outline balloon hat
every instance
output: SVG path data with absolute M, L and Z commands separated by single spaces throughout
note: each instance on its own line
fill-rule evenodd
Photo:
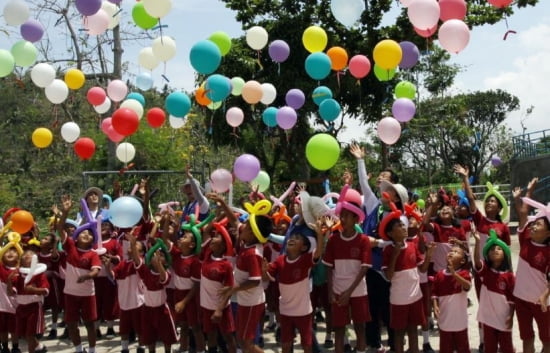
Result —
M 165 243 L 164 242 L 161 238 L 157 238 L 155 243 L 147 252 L 145 258 L 145 264 L 149 267 L 151 268 L 151 260 L 154 254 L 157 250 L 161 250 L 163 253 L 165 257 L 166 261 L 166 267 L 170 267 L 171 265 L 172 259 L 170 253 L 167 248 Z
M 3 257 L 7 250 L 11 248 L 15 248 L 20 257 L 23 253 L 23 250 L 20 244 L 21 237 L 19 233 L 15 232 L 11 232 L 7 234 L 8 242 L 8 243 L 3 246 L 0 250 L 0 261 L 1 263 Z
M 460 189 L 461 190 L 457 190 L 457 194 L 459 199 L 459 205 L 462 206 L 470 207 L 469 199 L 468 199 L 464 190 Z
M 539 218 L 541 218 L 546 217 L 550 223 L 550 201 L 545 207 L 545 205 L 539 202 L 534 200 L 527 197 L 522 197 L 522 201 L 527 204 L 533 207 L 537 210 L 536 214 L 533 216 L 529 216 L 528 218 L 528 222 L 532 222 Z
M 82 231 L 87 230 L 92 234 L 93 238 L 93 243 L 97 244 L 101 234 L 101 222 L 93 218 L 86 202 L 86 198 L 82 198 L 80 201 L 82 213 L 83 213 L 83 219 L 85 223 L 81 225 L 73 232 L 72 236 L 75 242 L 78 236 Z
M 27 267 L 21 267 L 19 268 L 19 272 L 23 274 L 27 274 L 24 280 L 24 284 L 27 285 L 32 280 L 33 276 L 46 272 L 47 268 L 47 265 L 43 263 L 38 263 L 38 258 L 36 254 L 33 254 L 32 257 L 30 267 L 26 268 Z
M 379 225 L 378 230 L 378 232 L 383 239 L 386 240 L 390 240 L 390 239 L 385 230 L 389 222 L 394 219 L 399 219 L 402 215 L 401 211 L 397 208 L 395 204 L 391 199 L 390 195 L 386 192 L 384 192 L 383 197 L 389 201 L 391 212 L 383 218 Z
M 177 201 L 170 201 L 168 202 L 159 204 L 158 207 L 159 208 L 161 213 L 165 212 L 169 212 L 171 215 L 175 215 L 175 210 L 174 212 L 173 206 L 178 206 L 181 204 Z
M 228 223 L 228 219 L 226 216 L 224 219 L 219 222 L 213 222 L 212 224 L 216 231 L 218 233 L 221 235 L 226 245 L 226 250 L 224 255 L 227 256 L 233 256 L 234 254 L 233 243 L 226 227 Z
M 416 203 L 411 204 L 413 205 L 405 204 L 405 214 L 407 218 L 411 217 L 415 218 L 418 223 L 421 224 L 422 222 L 422 217 L 420 213 L 416 212 L 416 207 L 417 209 Z
M 244 205 L 249 214 L 249 220 L 252 231 L 260 243 L 265 244 L 268 240 L 269 234 L 265 236 L 261 233 L 256 221 L 256 216 L 267 216 L 271 209 L 271 203 L 267 200 L 261 200 L 254 204 L 254 205 L 246 201 Z
M 198 215 L 199 209 L 198 204 L 195 209 L 195 214 L 191 214 L 189 217 L 189 221 L 183 224 L 181 228 L 185 231 L 191 232 L 194 235 L 196 244 L 195 249 L 195 254 L 199 254 L 201 250 L 202 238 L 201 232 L 201 228 L 213 220 L 215 216 L 213 213 L 210 213 L 206 219 L 198 223 Z
M 487 182 L 486 185 L 488 189 L 488 190 L 485 195 L 483 201 L 485 203 L 487 199 L 491 196 L 493 196 L 497 199 L 500 204 L 502 208 L 500 214 L 501 218 L 503 219 L 507 218 L 508 214 L 508 206 L 506 200 L 498 190 L 498 187 L 494 187 L 491 182 Z
M 483 249 L 483 255 L 485 260 L 488 261 L 488 253 L 491 247 L 495 245 L 498 245 L 504 252 L 506 257 L 507 257 L 509 264 L 511 264 L 511 251 L 509 247 L 505 242 L 498 238 L 496 231 L 494 229 L 490 229 L 489 232 L 489 237 Z
M 270 198 L 275 206 L 280 206 L 284 205 L 283 202 L 285 199 L 294 189 L 296 185 L 296 183 L 297 182 L 293 181 L 284 193 L 280 196 L 278 198 L 272 195 L 271 194 Z
M 286 222 L 291 223 L 291 219 L 288 215 L 285 204 L 282 204 L 277 207 L 279 207 L 277 211 L 272 214 L 272 218 L 274 222 L 275 226 L 281 223 L 282 222 Z
M 359 193 L 355 190 L 350 188 L 347 183 L 342 189 L 339 195 L 339 198 L 335 210 L 335 214 L 339 216 L 342 210 L 345 209 L 355 214 L 359 217 L 359 223 L 363 222 L 365 217 L 364 212 L 360 209 L 361 201 L 361 197 Z

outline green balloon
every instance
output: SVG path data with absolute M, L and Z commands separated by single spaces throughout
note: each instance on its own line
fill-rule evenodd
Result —
M 159 21 L 158 18 L 153 17 L 149 15 L 145 9 L 143 2 L 139 2 L 134 5 L 132 12 L 132 17 L 136 25 L 141 28 L 146 30 L 155 27 Z
M 232 89 L 231 94 L 235 96 L 237 96 L 241 95 L 245 82 L 241 77 L 234 77 L 231 79 Z
M 15 60 L 12 54 L 8 51 L 4 49 L 0 49 L 0 77 L 5 77 L 12 73 L 15 67 Z
M 220 51 L 222 56 L 224 56 L 230 51 L 232 44 L 231 39 L 228 34 L 222 31 L 215 31 L 208 39 L 216 44 Z
M 412 83 L 408 81 L 400 81 L 395 87 L 394 93 L 397 99 L 398 98 L 407 98 L 412 100 L 415 98 L 416 92 L 416 86 Z
M 25 40 L 21 40 L 14 44 L 11 49 L 11 52 L 15 61 L 15 64 L 22 67 L 26 67 L 30 66 L 34 64 L 37 58 L 38 52 L 35 46 L 30 42 Z
M 382 82 L 391 80 L 395 75 L 396 71 L 396 69 L 395 68 L 391 69 L 385 69 L 375 64 L 373 69 L 375 76 L 378 80 Z
M 333 167 L 339 159 L 340 153 L 340 146 L 337 140 L 333 136 L 323 133 L 313 135 L 306 144 L 306 157 L 311 166 L 319 170 L 327 170 Z
M 425 201 L 422 199 L 418 199 L 416 202 L 416 206 L 420 209 L 424 209 L 425 207 Z
M 267 172 L 263 171 L 260 171 L 256 177 L 250 183 L 254 190 L 258 187 L 258 191 L 260 192 L 264 192 L 265 191 L 269 188 L 270 184 L 270 178 Z

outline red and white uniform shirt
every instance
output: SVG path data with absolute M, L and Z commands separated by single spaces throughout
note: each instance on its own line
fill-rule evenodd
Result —
M 513 272 L 502 272 L 489 268 L 485 262 L 483 262 L 482 268 L 477 271 L 482 283 L 479 300 L 479 305 L 477 317 L 478 321 L 484 324 L 501 331 L 512 331 L 506 325 L 506 320 L 512 313 L 510 306 L 513 302 L 513 293 L 515 282 L 515 278 Z
M 172 246 L 170 253 L 172 257 L 172 268 L 171 273 L 173 277 L 173 282 L 177 290 L 188 290 L 192 289 L 195 283 L 200 282 L 201 270 L 201 264 L 197 255 L 183 256 L 177 247 Z
M 114 238 L 111 238 L 106 240 L 102 241 L 102 247 L 106 250 L 106 254 L 110 255 L 114 257 L 117 257 L 120 262 L 122 258 L 122 247 L 118 240 Z M 107 277 L 107 272 L 104 265 L 102 265 L 102 267 L 98 275 L 98 277 Z M 98 249 L 95 247 L 94 245 L 94 249 Z
M 447 268 L 447 256 L 453 245 L 448 241 L 452 238 L 455 238 L 461 241 L 466 241 L 465 230 L 461 227 L 463 226 L 443 225 L 436 223 L 431 223 L 434 229 L 433 234 L 435 244 L 436 242 L 436 247 L 432 256 L 433 269 L 437 272 Z
M 507 225 L 501 222 L 495 220 L 491 220 L 481 214 L 479 208 L 472 216 L 475 225 L 480 236 L 480 258 L 483 258 L 483 249 L 487 241 L 489 232 L 490 229 L 494 229 L 497 234 L 497 237 L 502 240 L 508 245 L 511 245 L 510 233 L 509 229 Z
M 420 284 L 418 272 L 418 267 L 424 260 L 417 247 L 410 243 L 405 242 L 404 248 L 401 249 L 395 264 L 394 274 L 391 280 L 390 297 L 390 303 L 396 305 L 405 305 L 414 303 L 422 298 L 422 293 L 420 288 Z M 390 263 L 395 244 L 390 244 L 384 248 L 383 253 L 382 270 L 387 269 Z
M 66 264 L 64 293 L 76 296 L 91 296 L 95 295 L 95 288 L 93 280 L 88 280 L 78 283 L 78 278 L 83 275 L 87 274 L 94 268 L 101 269 L 101 262 L 97 253 L 92 250 L 82 250 L 77 248 L 73 239 L 71 238 L 67 238 L 63 245 L 63 247 L 67 255 Z
M 145 306 L 150 307 L 158 307 L 166 304 L 167 295 L 165 288 L 168 283 L 170 279 L 170 273 L 166 270 L 166 277 L 164 281 L 160 281 L 160 274 L 152 271 L 151 269 L 146 266 L 143 260 L 141 260 L 140 263 L 136 268 L 137 272 L 142 280 L 145 288 L 144 293 L 144 302 Z
M 437 298 L 439 302 L 440 312 L 438 320 L 438 325 L 441 330 L 448 332 L 459 332 L 468 329 L 468 314 L 467 310 L 468 302 L 467 291 L 463 290 L 462 286 L 453 276 L 448 270 L 441 270 L 435 275 L 432 290 L 432 298 Z M 464 269 L 457 270 L 458 275 L 468 281 L 471 281 L 471 276 L 469 271 Z
M 265 302 L 265 295 L 263 286 L 261 285 L 262 273 L 263 251 L 263 246 L 260 244 L 253 244 L 255 245 L 247 246 L 243 245 L 239 250 L 236 262 L 234 273 L 235 282 L 239 285 L 249 280 L 260 280 L 260 284 L 247 290 L 239 291 L 237 293 L 237 303 L 242 306 L 253 306 L 261 304 Z
M 135 268 L 133 261 L 123 260 L 113 269 L 114 277 L 117 283 L 117 289 L 118 301 L 120 309 L 127 311 L 141 307 L 145 302 L 144 291 L 145 293 L 145 287 Z
M 216 258 L 210 255 L 203 261 L 201 269 L 200 292 L 200 306 L 209 310 L 216 310 L 220 305 L 221 298 L 219 292 L 223 287 L 234 286 L 234 282 L 233 267 L 227 259 L 223 258 Z M 228 299 L 225 306 L 229 305 L 230 301 Z
M 17 271 L 17 268 L 8 267 L 4 265 L 0 265 L 0 312 L 7 313 L 15 314 L 16 310 L 17 304 L 16 300 L 14 296 L 9 296 L 7 293 L 7 280 L 10 273 Z

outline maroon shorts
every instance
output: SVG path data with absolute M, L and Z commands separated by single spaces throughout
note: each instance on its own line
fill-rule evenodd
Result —
M 425 283 L 420 283 L 420 287 L 422 294 L 422 305 L 424 313 L 426 317 L 430 317 L 431 313 L 431 283 L 427 282 Z
M 137 308 L 128 310 L 120 310 L 120 316 L 119 329 L 120 335 L 129 335 L 132 329 L 139 336 L 141 336 L 141 322 L 142 320 L 141 313 L 143 306 Z
M 336 303 L 331 303 L 332 319 L 332 326 L 335 328 L 340 328 L 345 326 L 350 323 L 350 317 L 354 324 L 367 322 L 371 321 L 370 311 L 368 305 L 368 296 L 364 296 L 356 297 L 350 297 L 348 304 L 349 305 L 341 306 Z
M 176 313 L 174 317 L 176 322 L 184 322 L 191 326 L 195 326 L 200 323 L 199 316 L 199 307 L 200 309 L 198 291 L 192 299 L 187 303 L 184 309 L 181 313 Z M 178 303 L 185 298 L 189 291 L 190 290 L 180 290 L 176 289 L 174 292 L 174 304 Z
M 458 353 L 470 353 L 468 334 L 468 330 L 466 329 L 462 331 L 452 332 L 440 330 L 440 348 L 439 353 L 453 353 L 454 350 Z
M 422 326 L 426 325 L 426 318 L 423 309 L 422 298 L 411 304 L 403 305 L 398 305 L 390 304 L 390 327 L 396 330 L 403 330 L 410 326 Z
M 28 337 L 33 336 L 44 333 L 44 326 L 45 328 L 43 307 L 42 303 L 32 303 L 30 304 L 18 305 L 16 312 L 16 334 L 21 337 Z
M 202 307 L 200 309 L 202 319 L 203 331 L 207 333 L 214 331 L 217 329 L 224 335 L 229 334 L 235 332 L 235 324 L 233 315 L 230 304 L 222 311 L 222 317 L 219 323 L 215 323 L 211 320 L 214 310 L 210 310 Z
M 4 333 L 7 332 L 11 334 L 14 334 L 16 329 L 16 318 L 15 314 L 4 312 L 0 312 L 0 333 Z
M 95 295 L 91 296 L 76 296 L 68 294 L 65 294 L 65 322 L 78 322 L 81 317 L 84 322 L 91 322 L 97 320 L 96 301 Z
M 144 345 L 149 345 L 153 344 L 158 340 L 162 341 L 165 345 L 169 344 L 173 344 L 177 342 L 177 331 L 169 308 L 167 304 L 156 307 L 143 306 L 142 309 L 141 331 L 142 337 L 141 343 Z
M 107 321 L 111 321 L 117 319 L 119 315 L 117 288 L 116 284 L 114 283 L 106 277 L 96 277 L 94 281 L 96 296 L 96 310 L 98 315 L 98 319 L 102 319 Z
M 301 339 L 301 343 L 302 347 L 311 347 L 312 345 L 313 325 L 312 314 L 307 315 L 294 317 L 290 316 L 280 315 L 281 340 L 282 344 L 289 343 L 293 343 L 295 330 L 299 332 Z
M 527 302 L 518 298 L 515 298 L 515 307 L 520 333 L 520 338 L 523 340 L 533 339 L 535 335 L 533 328 L 533 319 L 536 322 L 538 327 L 540 340 L 545 344 L 550 343 L 550 316 L 549 312 L 542 312 L 541 306 L 536 304 Z
M 262 303 L 257 305 L 251 306 L 247 306 L 237 305 L 237 315 L 236 319 L 237 327 L 237 339 L 241 341 L 247 341 L 254 340 L 257 330 L 259 323 L 262 322 L 263 317 L 265 309 L 265 305 L 266 304 Z
M 488 325 L 483 324 L 484 346 L 484 352 L 491 353 L 497 353 L 497 351 L 503 353 L 514 353 L 515 351 L 513 346 L 512 337 L 512 331 L 501 331 L 494 328 Z

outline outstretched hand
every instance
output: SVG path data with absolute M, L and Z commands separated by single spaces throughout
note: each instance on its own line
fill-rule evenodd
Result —
M 469 174 L 469 169 L 466 167 L 456 164 L 453 168 L 454 172 L 458 174 L 462 177 L 464 178 L 468 178 Z
M 353 142 L 350 146 L 350 153 L 357 159 L 364 159 L 366 155 L 365 149 L 364 147 L 360 147 L 358 144 L 354 143 Z

